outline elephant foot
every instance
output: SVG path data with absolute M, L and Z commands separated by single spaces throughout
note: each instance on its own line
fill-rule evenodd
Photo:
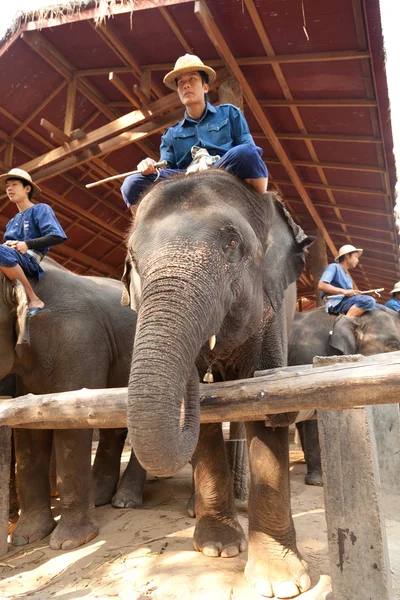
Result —
M 139 490 L 133 489 L 129 489 L 124 486 L 120 486 L 120 487 L 115 494 L 112 499 L 112 506 L 116 508 L 137 508 L 143 506 L 143 490 L 142 486 Z
M 100 506 L 111 503 L 117 487 L 119 475 L 117 476 L 114 474 L 107 476 L 101 476 L 93 474 L 93 486 L 94 502 L 95 506 Z
M 25 516 L 23 512 L 22 512 L 12 532 L 11 541 L 14 546 L 21 546 L 35 542 L 48 536 L 53 531 L 56 526 L 56 522 L 53 518 L 50 513 L 41 513 L 34 515 L 30 514 Z
M 187 510 L 189 517 L 194 518 L 196 517 L 195 504 L 195 500 L 196 500 L 195 496 L 195 492 L 193 491 L 188 501 L 187 506 Z
M 310 589 L 311 584 L 306 562 L 301 559 L 296 547 L 292 548 L 284 545 L 271 538 L 264 536 L 260 536 L 259 543 L 249 542 L 249 557 L 245 569 L 245 575 L 247 580 L 255 589 L 258 594 L 264 597 L 282 599 L 293 598 Z
M 323 482 L 322 475 L 321 471 L 315 470 L 310 470 L 312 471 L 308 471 L 305 477 L 305 484 L 315 486 L 323 486 Z
M 198 521 L 196 525 L 193 542 L 195 550 L 200 552 L 209 557 L 215 557 L 230 558 L 236 556 L 241 552 L 245 551 L 247 546 L 244 532 L 236 517 L 219 517 L 203 516 Z
M 65 524 L 62 517 L 50 538 L 49 547 L 54 550 L 70 550 L 81 546 L 87 543 L 93 539 L 98 535 L 99 529 L 90 519 L 86 519 L 85 522 L 80 525 L 75 524 L 71 525 Z

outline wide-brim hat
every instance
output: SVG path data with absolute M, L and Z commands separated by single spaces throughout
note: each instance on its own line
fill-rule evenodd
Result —
M 32 187 L 32 197 L 35 196 L 41 192 L 41 190 L 38 185 L 33 182 L 30 174 L 24 170 L 17 168 L 13 168 L 7 173 L 0 176 L 0 185 L 4 188 L 7 180 L 12 179 L 17 179 L 22 181 L 26 183 Z
M 180 76 L 186 73 L 198 71 L 202 71 L 206 73 L 208 77 L 208 83 L 211 85 L 216 80 L 217 74 L 212 68 L 204 64 L 200 58 L 194 55 L 187 54 L 177 59 L 174 69 L 165 75 L 163 81 L 165 85 L 171 89 L 176 91 L 177 89 L 176 79 Z
M 400 282 L 397 282 L 396 284 L 395 282 L 394 289 L 392 289 L 390 293 L 392 294 L 395 293 L 400 293 Z
M 363 249 L 354 247 L 354 246 L 350 244 L 345 244 L 347 245 L 342 246 L 339 250 L 338 256 L 335 258 L 335 262 L 338 262 L 340 257 L 346 254 L 347 254 L 358 251 L 360 255 L 363 253 Z

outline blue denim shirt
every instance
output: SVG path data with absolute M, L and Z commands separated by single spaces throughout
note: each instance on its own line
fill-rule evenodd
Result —
M 389 307 L 389 308 L 398 312 L 400 312 L 400 300 L 397 298 L 391 297 L 385 304 L 385 306 Z
M 205 111 L 199 121 L 189 118 L 186 112 L 183 120 L 167 129 L 162 137 L 160 149 L 160 160 L 166 160 L 170 169 L 186 169 L 192 161 L 191 148 L 195 146 L 206 148 L 210 155 L 222 157 L 227 151 L 236 146 L 243 144 L 250 144 L 255 145 L 245 118 L 241 111 L 233 105 L 225 104 L 215 107 L 207 102 Z
M 19 213 L 8 222 L 4 236 L 4 242 L 10 240 L 15 240 L 22 241 L 34 239 L 49 235 L 57 235 L 67 240 L 66 236 L 51 207 L 44 203 L 38 203 Z M 49 251 L 49 248 L 41 248 L 40 253 L 44 255 Z

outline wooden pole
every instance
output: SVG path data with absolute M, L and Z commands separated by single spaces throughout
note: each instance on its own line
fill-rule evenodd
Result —
M 262 375 L 250 379 L 200 385 L 201 423 L 222 422 L 265 421 L 268 415 L 316 409 L 346 409 L 358 406 L 399 403 L 400 380 L 400 351 L 363 358 L 357 364 L 331 365 L 314 369 L 309 365 L 282 368 L 256 373 Z M 0 425 L 39 429 L 99 428 L 126 427 L 127 387 L 101 390 L 86 389 L 61 393 L 38 395 L 29 394 L 12 400 L 0 401 Z
M 315 242 L 309 247 L 310 268 L 314 281 L 314 289 L 316 300 L 316 306 L 318 307 L 324 305 L 318 290 L 318 283 L 325 268 L 328 264 L 327 254 L 325 240 L 322 232 L 319 228 L 312 232 L 312 234 L 315 238 Z

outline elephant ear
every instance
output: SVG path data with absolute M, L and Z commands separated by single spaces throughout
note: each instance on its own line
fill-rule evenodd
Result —
M 341 315 L 335 320 L 331 337 L 329 343 L 331 347 L 345 355 L 356 354 L 358 351 L 358 347 L 356 329 L 357 326 L 356 317 L 348 317 Z
M 16 308 L 16 313 L 17 317 L 16 322 L 16 329 L 17 339 L 15 348 L 16 354 L 20 357 L 30 344 L 29 312 L 28 301 L 24 287 L 17 279 L 13 285 L 13 297 Z
M 121 280 L 124 287 L 121 300 L 121 305 L 126 306 L 130 306 L 132 310 L 138 311 L 141 293 L 141 284 L 140 277 L 137 271 L 135 261 L 134 263 L 128 254 L 125 260 L 124 272 Z
M 273 208 L 268 235 L 268 239 L 265 257 L 266 261 L 264 279 L 264 290 L 267 295 L 274 310 L 278 311 L 283 302 L 284 292 L 291 284 L 297 281 L 304 268 L 308 247 L 314 242 L 315 238 L 307 236 L 303 230 L 293 220 L 291 216 L 279 199 L 275 197 L 273 201 Z

